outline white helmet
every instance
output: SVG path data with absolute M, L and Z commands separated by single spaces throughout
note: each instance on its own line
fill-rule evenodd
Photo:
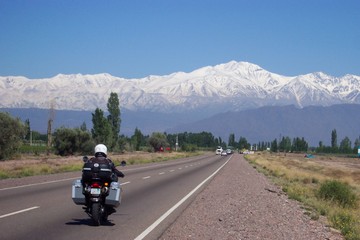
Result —
M 107 156 L 107 147 L 103 144 L 99 144 L 97 145 L 96 145 L 94 150 L 95 152 L 95 154 L 100 153 L 106 154 L 104 155 Z

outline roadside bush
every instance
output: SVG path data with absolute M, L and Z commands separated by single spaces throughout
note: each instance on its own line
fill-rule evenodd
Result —
M 182 146 L 182 150 L 186 152 L 195 152 L 197 150 L 197 146 L 193 144 L 185 144 Z
M 10 116 L 10 115 L 6 113 L 0 112 L 0 160 L 1 160 L 12 157 L 17 151 L 21 145 L 21 142 L 24 136 L 25 132 L 25 127 L 19 119 L 15 119 Z
M 152 134 L 148 140 L 149 145 L 152 146 L 155 152 L 160 151 L 161 148 L 165 149 L 169 145 L 166 138 L 165 134 L 158 132 L 157 132 L 152 133 Z
M 340 206 L 345 207 L 355 207 L 358 199 L 356 195 L 348 184 L 340 182 L 341 181 L 332 180 L 331 181 L 327 181 L 322 184 L 321 184 L 320 188 L 318 192 L 318 197 L 326 200 L 338 203 Z
M 56 130 L 55 134 L 54 145 L 55 150 L 56 148 L 56 153 L 62 156 L 72 155 L 76 153 L 88 154 L 92 152 L 92 147 L 93 149 L 94 144 L 92 140 L 91 135 L 89 132 L 78 129 L 71 129 L 62 127 Z

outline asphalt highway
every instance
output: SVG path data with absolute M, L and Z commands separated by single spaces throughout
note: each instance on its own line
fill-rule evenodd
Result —
M 226 157 L 212 154 L 145 165 L 127 166 L 119 169 L 125 173 L 125 178 L 120 179 L 122 186 L 122 202 L 115 213 L 109 216 L 109 221 L 106 225 L 94 226 L 88 215 L 83 211 L 82 206 L 74 204 L 71 198 L 71 184 L 77 176 L 81 177 L 81 172 L 75 173 L 73 177 L 63 178 L 59 174 L 59 179 L 49 181 L 27 184 L 20 186 L 3 185 L 0 180 L 0 239 L 13 240 L 19 240 L 24 239 L 28 240 L 49 239 L 75 239 L 79 240 L 98 239 L 157 239 L 191 202 L 194 198 L 209 182 L 212 178 L 227 162 L 231 155 Z

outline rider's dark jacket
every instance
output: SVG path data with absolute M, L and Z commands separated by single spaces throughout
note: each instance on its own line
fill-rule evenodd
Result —
M 117 183 L 117 177 L 119 177 L 123 178 L 124 176 L 124 174 L 116 168 L 113 162 L 108 158 L 100 154 L 98 154 L 93 157 L 85 162 L 84 164 L 83 173 L 83 178 L 82 176 L 83 183 L 86 182 L 89 176 L 86 175 L 88 174 L 84 174 L 84 170 L 86 166 L 92 166 L 96 163 L 98 163 L 100 165 L 106 164 L 107 167 L 111 169 L 112 173 L 114 173 L 115 176 L 111 177 L 112 179 L 112 181 L 116 181 Z
M 116 168 L 113 162 L 108 158 L 100 155 L 101 156 L 97 156 L 90 159 L 87 161 L 89 162 L 102 164 L 103 163 L 109 164 L 110 167 L 113 172 L 114 173 L 119 177 L 123 178 L 124 176 L 124 174 Z

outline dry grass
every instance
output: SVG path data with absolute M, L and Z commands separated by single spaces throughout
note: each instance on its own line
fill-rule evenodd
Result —
M 356 207 L 346 208 L 340 206 L 334 202 L 319 199 L 317 193 L 320 187 L 325 181 L 336 180 L 348 184 L 356 195 L 360 198 L 360 160 L 355 158 L 351 158 L 328 156 L 316 156 L 313 159 L 305 158 L 303 154 L 273 154 L 265 152 L 252 155 L 247 155 L 247 159 L 260 171 L 269 176 L 276 184 L 280 185 L 290 198 L 295 199 L 301 202 L 306 206 L 313 209 L 310 214 L 313 219 L 318 219 L 320 215 L 325 215 L 332 226 L 337 229 L 341 230 L 346 239 L 353 240 L 360 240 L 360 203 L 358 199 Z
M 0 179 L 13 178 L 17 178 L 27 176 L 50 174 L 63 172 L 80 171 L 83 165 L 82 156 L 61 157 L 53 155 L 49 156 L 45 155 L 38 156 L 28 155 L 20 155 L 17 159 L 5 161 L 0 161 Z M 158 162 L 185 157 L 187 157 L 199 154 L 200 153 L 172 152 L 157 153 L 137 152 L 130 153 L 126 153 L 117 155 L 109 155 L 116 165 L 119 165 L 121 161 L 126 161 L 128 165 L 149 163 L 154 162 Z

